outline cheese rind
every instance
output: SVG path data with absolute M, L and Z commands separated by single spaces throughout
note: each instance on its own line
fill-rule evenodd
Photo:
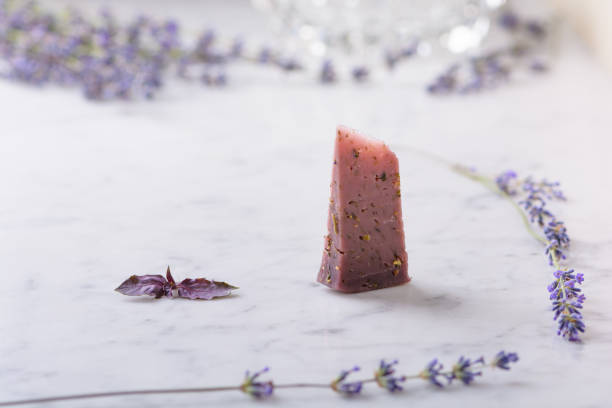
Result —
M 328 221 L 328 233 L 325 238 L 322 263 L 317 280 L 321 283 L 341 292 L 358 292 L 400 285 L 410 280 L 407 271 L 407 254 L 405 250 L 401 205 L 399 166 L 397 157 L 383 142 L 367 138 L 353 130 L 343 127 L 338 127 L 336 135 Z

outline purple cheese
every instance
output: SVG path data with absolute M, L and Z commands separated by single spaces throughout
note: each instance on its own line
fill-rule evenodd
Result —
M 399 165 L 397 157 L 383 142 L 367 138 L 353 130 L 343 127 L 338 127 L 336 136 L 328 220 L 328 233 L 325 238 L 323 257 L 317 281 L 333 289 L 344 292 L 358 292 L 384 288 L 404 284 L 410 280 L 407 271 L 407 254 L 405 248 L 401 204 Z

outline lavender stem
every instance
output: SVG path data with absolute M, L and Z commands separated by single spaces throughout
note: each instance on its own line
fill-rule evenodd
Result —
M 169 394 L 194 393 L 229 391 L 241 390 L 239 386 L 226 386 L 224 387 L 214 387 L 194 388 L 172 389 L 146 390 L 137 390 L 119 391 L 95 393 L 78 394 L 39 398 L 1 402 L 0 403 L 0 407 L 52 402 L 82 399 L 87 399 L 113 397 L 121 396 L 144 395 Z
M 490 178 L 471 172 L 463 166 L 459 165 L 452 166 L 452 170 L 461 175 L 481 184 L 493 192 L 500 195 L 510 203 L 518 212 L 523 222 L 525 227 L 531 236 L 535 238 L 538 241 L 546 245 L 550 244 L 550 242 L 541 236 L 534 230 L 525 213 L 522 209 L 512 198 L 512 197 L 505 192 L 499 189 L 496 185 Z

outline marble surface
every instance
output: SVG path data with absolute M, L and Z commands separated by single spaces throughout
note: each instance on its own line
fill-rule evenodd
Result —
M 470 388 L 458 386 L 439 391 L 417 381 L 408 384 L 402 395 L 388 395 L 372 385 L 360 399 L 347 400 L 325 391 L 279 391 L 270 406 L 507 407 L 517 406 L 608 407 L 612 350 L 611 197 L 612 81 L 576 41 L 561 48 L 552 73 L 479 96 L 435 99 L 422 92 L 422 76 L 394 76 L 370 85 L 324 87 L 266 72 L 236 72 L 233 84 L 223 91 L 171 86 L 154 102 L 94 104 L 84 101 L 78 93 L 57 89 L 38 90 L 0 81 L 0 258 L 3 270 L 0 297 L 0 400 L 79 392 L 139 388 L 194 386 L 239 383 L 245 370 L 271 366 L 274 381 L 329 381 L 340 369 L 359 364 L 368 375 L 381 358 L 399 358 L 403 372 L 416 373 L 434 356 L 449 364 L 459 356 L 492 355 L 501 349 L 517 351 L 522 359 L 511 372 L 490 372 Z M 386 140 L 400 158 L 409 273 L 414 280 L 405 286 L 346 296 L 314 283 L 323 248 L 334 131 L 339 122 Z M 561 180 L 570 201 L 554 208 L 566 222 L 573 240 L 571 264 L 585 274 L 587 332 L 581 345 L 569 344 L 556 337 L 545 287 L 552 275 L 539 244 L 529 237 L 512 207 L 481 187 L 410 151 L 412 145 L 493 173 L 507 169 Z M 170 263 L 176 278 L 200 276 L 224 280 L 241 287 L 231 297 L 213 302 L 123 297 L 112 290 L 128 275 L 162 273 Z M 151 407 L 252 406 L 249 398 L 238 393 L 125 398 L 50 404 L 59 407 Z

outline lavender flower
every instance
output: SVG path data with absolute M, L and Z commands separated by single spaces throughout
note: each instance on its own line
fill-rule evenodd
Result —
M 386 64 L 389 69 L 393 69 L 399 60 L 399 58 L 396 53 L 391 51 L 387 51 L 385 54 L 385 60 Z
M 577 315 L 581 316 L 579 309 L 582 309 L 582 301 L 578 300 L 573 301 L 563 300 L 554 300 L 552 304 L 553 304 L 553 310 L 555 313 L 555 321 L 562 313 L 566 312 L 571 315 Z
M 353 79 L 358 82 L 362 82 L 366 80 L 369 76 L 370 73 L 367 67 L 363 66 L 357 66 L 356 68 L 355 66 L 351 72 Z
M 219 56 L 215 56 L 215 54 L 212 48 L 214 43 L 216 39 L 216 33 L 212 30 L 208 30 L 201 34 L 193 51 L 193 57 L 203 60 L 212 60 L 217 62 L 221 62 Z
M 465 358 L 462 356 L 458 361 L 452 368 L 450 376 L 448 377 L 450 382 L 455 379 L 462 381 L 466 386 L 473 382 L 476 376 L 481 376 L 483 372 L 479 371 L 475 371 L 475 367 L 484 365 L 484 358 L 482 357 L 472 362 L 469 358 Z
M 275 60 L 275 64 L 281 68 L 283 70 L 288 72 L 300 70 L 302 69 L 302 65 L 296 60 L 292 58 L 279 58 Z
M 458 80 L 457 75 L 460 66 L 455 64 L 450 66 L 450 67 L 436 78 L 433 83 L 428 86 L 427 89 L 428 93 L 437 94 L 451 93 L 456 89 Z
M 453 64 L 433 81 L 427 88 L 428 92 L 435 94 L 447 94 L 457 92 L 465 94 L 479 91 L 486 88 L 493 88 L 509 79 L 510 69 L 504 59 L 506 56 L 498 51 L 495 51 L 478 57 L 474 57 L 462 64 Z
M 232 58 L 237 58 L 243 55 L 244 47 L 244 42 L 242 38 L 235 38 L 233 42 L 230 49 L 229 54 Z
M 443 366 L 437 359 L 433 359 L 425 368 L 424 370 L 419 373 L 419 377 L 423 379 L 440 388 L 445 385 L 439 379 L 444 379 L 448 381 L 450 379 L 442 372 Z
M 552 275 L 556 278 L 547 288 L 550 294 L 550 298 L 552 301 L 552 309 L 554 313 L 554 320 L 558 320 L 558 334 L 571 341 L 579 341 L 579 332 L 584 332 L 585 328 L 581 312 L 586 297 L 581 292 L 582 290 L 578 286 L 582 284 L 585 276 L 581 273 L 576 274 L 572 268 L 568 270 L 558 270 Z
M 320 75 L 320 81 L 323 83 L 330 83 L 335 82 L 337 78 L 336 74 L 335 69 L 331 60 L 325 60 L 322 65 Z
M 265 47 L 260 50 L 260 51 L 257 58 L 258 62 L 264 64 L 270 61 L 271 59 L 272 53 L 270 49 Z
M 544 26 L 541 22 L 535 21 L 531 20 L 533 21 L 528 21 L 525 25 L 527 32 L 531 34 L 531 35 L 540 39 L 546 35 L 546 30 Z
M 361 392 L 363 385 L 363 381 L 347 382 L 345 381 L 349 374 L 359 371 L 360 369 L 357 365 L 349 370 L 342 370 L 338 376 L 332 381 L 331 386 L 332 389 L 337 392 L 346 395 L 353 395 L 358 394 Z
M 227 81 L 226 75 L 223 71 L 205 70 L 201 78 L 202 82 L 208 85 L 215 86 L 222 86 L 226 85 Z
M 244 382 L 241 384 L 240 389 L 243 392 L 256 398 L 264 398 L 269 397 L 273 394 L 274 386 L 272 381 L 262 382 L 257 380 L 259 376 L 269 371 L 269 367 L 265 367 L 265 368 L 259 371 L 252 374 L 248 370 L 246 373 Z
M 375 379 L 377 383 L 380 387 L 384 388 L 391 392 L 401 391 L 402 387 L 398 384 L 406 380 L 406 376 L 400 376 L 398 377 L 394 376 L 395 370 L 393 367 L 394 365 L 398 364 L 398 360 L 395 360 L 390 363 L 387 363 L 381 359 L 379 368 L 375 372 Z
M 580 314 L 575 313 L 573 314 L 564 314 L 559 322 L 558 334 L 572 342 L 580 342 L 579 334 L 585 332 L 585 325 Z
M 537 73 L 543 73 L 549 70 L 549 66 L 543 61 L 539 59 L 535 59 L 530 62 L 529 67 L 530 70 Z
M 539 194 L 538 192 L 530 192 L 526 199 L 519 201 L 519 204 L 522 205 L 525 210 L 529 210 L 532 207 L 540 205 L 540 206 L 544 203 L 545 203 L 543 199 Z
M 500 174 L 495 180 L 497 185 L 500 190 L 511 196 L 517 195 L 517 191 L 510 185 L 517 180 L 517 176 L 516 172 L 509 170 Z
M 397 49 L 392 49 L 386 50 L 384 55 L 386 64 L 388 69 L 394 69 L 397 64 L 403 60 L 407 59 L 415 55 L 418 48 L 419 42 L 418 40 L 414 39 L 411 44 Z
M 544 202 L 540 205 L 535 205 L 530 208 L 529 213 L 531 222 L 537 221 L 537 222 L 541 227 L 545 225 L 545 220 L 554 218 L 553 214 L 545 208 L 546 203 Z
M 511 11 L 507 11 L 500 16 L 499 21 L 500 26 L 504 28 L 512 31 L 518 28 L 520 22 L 519 18 L 515 13 Z
M 545 253 L 547 256 L 549 261 L 549 265 L 554 266 L 556 261 L 566 259 L 566 255 L 564 254 L 562 250 L 556 242 L 549 242 L 549 243 L 546 248 Z
M 534 181 L 532 177 L 529 177 L 523 181 L 523 190 L 529 193 L 535 197 L 539 197 L 539 195 L 543 195 L 546 199 L 556 199 L 560 200 L 565 201 L 566 199 L 560 187 L 560 182 L 550 182 L 545 179 L 538 182 Z
M 495 356 L 493 360 L 490 364 L 491 366 L 500 368 L 505 370 L 509 370 L 510 368 L 509 364 L 517 362 L 519 359 L 518 354 L 513 352 L 507 353 L 502 350 Z
M 544 233 L 548 241 L 553 245 L 559 248 L 569 248 L 570 239 L 567 233 L 567 230 L 562 221 L 558 221 L 554 218 L 544 229 Z
M 523 191 L 527 192 L 528 194 L 527 198 L 519 203 L 529 212 L 531 222 L 537 221 L 541 228 L 545 226 L 547 220 L 552 220 L 553 227 L 556 225 L 555 216 L 545 208 L 546 204 L 546 199 L 555 199 L 566 200 L 560 189 L 558 189 L 559 183 L 557 182 L 549 182 L 545 180 L 535 183 L 531 177 L 530 177 L 523 181 Z

